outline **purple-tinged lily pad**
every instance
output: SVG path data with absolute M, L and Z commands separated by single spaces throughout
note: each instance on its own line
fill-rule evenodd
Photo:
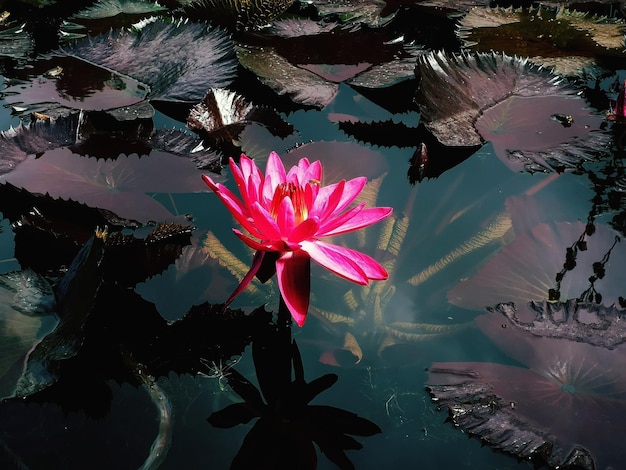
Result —
M 587 470 L 618 468 L 626 457 L 625 448 L 618 443 L 626 437 L 622 422 L 626 414 L 626 351 L 623 345 L 611 350 L 597 345 L 595 339 L 613 331 L 580 322 L 573 328 L 581 333 L 578 340 L 534 334 L 546 330 L 541 323 L 554 323 L 550 317 L 537 317 L 529 331 L 495 311 L 477 318 L 479 328 L 503 350 L 526 367 L 487 363 L 434 363 L 429 370 L 428 389 L 440 409 L 447 408 L 455 425 L 495 447 L 523 458 L 547 463 L 552 469 L 573 466 Z M 626 312 L 599 308 L 594 311 L 609 323 L 622 322 Z M 586 307 L 567 304 L 553 307 L 584 315 Z
M 237 50 L 237 55 L 242 65 L 253 72 L 262 83 L 268 86 L 279 95 L 288 94 L 295 103 L 321 108 L 330 103 L 338 92 L 338 85 L 328 81 L 311 72 L 297 67 L 278 54 L 274 49 L 265 47 L 242 46 Z
M 492 142 L 499 158 L 515 171 L 559 171 L 596 158 L 610 143 L 610 136 L 599 128 L 604 118 L 590 112 L 585 101 L 559 77 L 531 64 L 525 59 L 493 54 L 464 54 L 448 56 L 443 53 L 430 53 L 419 57 L 416 72 L 421 82 L 417 98 L 425 125 L 443 145 L 457 147 L 469 147 L 479 145 L 488 140 Z M 523 141 L 510 142 L 522 133 Z M 520 106 L 524 112 L 517 112 Z
M 98 110 L 109 109 L 132 105 L 142 101 L 147 97 L 148 89 L 137 81 L 75 58 L 64 56 L 36 62 L 32 68 L 23 70 L 11 80 L 10 85 L 2 91 L 6 96 L 4 101 L 14 109 L 18 115 L 23 116 L 36 112 L 46 114 L 56 107 L 87 110 Z M 59 74 L 51 74 L 54 69 Z
M 191 161 L 158 151 L 152 152 L 148 157 L 128 156 L 121 156 L 114 160 L 109 160 L 81 157 L 64 148 L 47 151 L 41 158 L 28 157 L 12 172 L 4 175 L 1 180 L 35 193 L 48 194 L 53 197 L 74 200 L 91 206 L 110 210 L 120 216 L 145 222 L 151 220 L 161 221 L 172 220 L 174 216 L 147 193 L 166 192 L 194 192 L 206 190 L 200 177 L 201 173 Z
M 150 92 L 148 96 L 149 100 L 172 102 L 195 103 L 201 100 L 209 88 L 220 88 L 229 85 L 235 76 L 237 64 L 231 40 L 224 31 L 210 27 L 206 24 L 180 21 L 175 23 L 159 20 L 144 22 L 132 31 L 115 31 L 79 42 L 67 48 L 66 53 L 109 70 L 132 77 L 149 87 Z

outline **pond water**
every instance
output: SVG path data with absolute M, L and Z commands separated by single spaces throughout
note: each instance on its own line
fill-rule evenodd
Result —
M 493 469 L 533 468 L 530 459 L 492 450 L 490 432 L 448 422 L 448 409 L 436 409 L 433 367 L 459 369 L 473 379 L 485 371 L 479 363 L 505 364 L 511 389 L 499 384 L 475 394 L 473 406 L 492 407 L 494 417 L 503 406 L 559 449 L 562 461 L 575 445 L 586 447 L 603 469 L 620 459 L 621 436 L 605 413 L 622 420 L 626 408 L 626 377 L 620 372 L 625 334 L 613 323 L 604 336 L 616 342 L 604 348 L 591 330 L 516 333 L 520 323 L 501 316 L 495 321 L 508 336 L 485 324 L 485 308 L 514 301 L 521 315 L 527 302 L 579 299 L 581 323 L 601 324 L 605 317 L 588 305 L 620 306 L 626 296 L 623 273 L 624 185 L 619 125 L 606 121 L 604 111 L 585 104 L 584 112 L 567 94 L 568 108 L 537 97 L 511 99 L 502 117 L 494 106 L 480 145 L 468 144 L 464 155 L 424 138 L 423 119 L 413 102 L 399 113 L 366 89 L 344 83 L 347 78 L 369 68 L 361 59 L 348 71 L 305 62 L 306 51 L 293 51 L 303 70 L 317 70 L 327 83 L 340 82 L 324 106 L 295 106 L 275 113 L 294 130 L 277 136 L 265 119 L 249 119 L 226 140 L 217 139 L 223 160 L 244 151 L 264 170 L 269 151 L 277 151 L 289 167 L 305 156 L 323 161 L 324 185 L 364 175 L 369 179 L 361 199 L 369 206 L 392 206 L 392 218 L 364 230 L 333 238 L 333 242 L 365 252 L 387 267 L 390 279 L 359 287 L 311 263 L 311 307 L 304 327 L 291 326 L 307 382 L 330 373 L 338 376 L 337 383 L 309 391 L 311 404 L 335 407 L 375 423 L 381 432 L 370 433 L 343 415 L 336 425 L 364 446 L 345 453 L 356 468 Z M 111 63 L 102 69 L 73 57 L 57 61 L 52 57 L 4 61 L 0 129 L 7 131 L 38 112 L 68 124 L 68 130 L 38 131 L 35 123 L 16 141 L 8 131 L 2 137 L 3 160 L 23 152 L 14 169 L 0 174 L 0 184 L 10 183 L 28 192 L 4 192 L 0 198 L 0 351 L 3 357 L 0 374 L 0 468 L 22 469 L 127 468 L 229 468 L 248 434 L 263 443 L 249 446 L 251 461 L 273 442 L 309 429 L 290 426 L 292 415 L 270 428 L 277 435 L 260 438 L 255 416 L 239 416 L 227 430 L 207 422 L 208 417 L 242 400 L 243 377 L 262 390 L 265 400 L 283 384 L 270 359 L 261 360 L 251 344 L 260 344 L 271 353 L 292 354 L 297 377 L 297 357 L 266 329 L 275 318 L 257 310 L 279 311 L 279 293 L 275 278 L 264 284 L 256 281 L 230 305 L 232 317 L 210 306 L 224 303 L 249 268 L 254 254 L 231 232 L 237 223 L 200 178 L 210 170 L 198 168 L 190 150 L 201 142 L 185 125 L 185 113 L 197 100 L 182 103 L 170 97 L 182 92 L 168 80 L 157 78 L 156 112 L 126 133 L 112 128 L 110 140 L 96 132 L 103 121 L 68 118 L 61 109 L 131 106 L 153 96 L 142 83 L 158 72 L 128 73 Z M 558 382 L 565 398 L 547 394 L 527 378 L 528 388 L 515 383 L 514 367 L 551 377 L 574 375 L 583 344 L 599 352 L 591 373 L 579 366 L 588 381 Z M 132 234 L 141 241 L 102 242 L 92 221 L 118 220 L 80 211 L 69 198 L 142 223 L 111 225 L 108 233 Z M 558 144 L 585 139 L 588 131 L 608 132 L 605 146 L 592 158 L 583 145 L 579 162 L 569 165 L 575 152 Z M 535 163 L 539 151 L 552 152 L 542 171 L 528 171 L 502 160 L 510 149 L 531 153 Z M 316 429 L 316 444 L 329 438 L 333 450 L 343 432 L 316 424 L 327 416 L 317 408 L 306 423 Z M 193 225 L 174 234 L 148 239 L 156 222 Z M 625 72 L 612 70 L 598 85 L 608 97 L 618 98 L 611 83 L 623 81 Z M 171 129 L 186 147 L 170 147 L 151 135 L 152 129 Z M 545 120 L 515 119 L 515 108 L 527 115 L 541 107 Z M 561 430 L 566 415 L 575 415 L 580 434 Z M 228 166 L 214 177 L 236 192 Z M 316 447 L 318 469 L 337 466 Z M 62 80 L 43 74 L 61 62 L 65 72 Z M 576 81 L 578 88 L 590 96 L 596 81 Z M 358 132 L 345 123 L 383 123 Z M 542 418 L 525 409 L 543 409 L 536 401 L 550 402 Z M 417 79 L 408 78 L 408 96 L 416 96 Z M 428 159 L 417 161 L 422 142 L 427 142 Z M 27 310 L 47 301 L 52 306 L 43 313 Z M 297 438 L 284 444 L 306 454 Z M 401 134 L 403 145 L 380 143 Z M 592 377 L 610 377 L 599 385 L 590 385 Z M 562 115 L 575 116 L 573 129 Z M 427 174 L 415 177 L 420 162 Z M 492 393 L 506 395 L 497 404 Z M 97 143 L 81 147 L 90 136 Z M 23 150 L 31 140 L 36 151 Z M 50 194 L 28 199 L 27 193 Z

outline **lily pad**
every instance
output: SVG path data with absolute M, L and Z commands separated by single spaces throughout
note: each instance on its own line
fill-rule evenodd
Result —
M 480 329 L 503 350 L 526 367 L 487 363 L 434 363 L 429 370 L 428 389 L 440 408 L 447 408 L 454 424 L 473 435 L 477 435 L 490 445 L 523 458 L 547 463 L 550 468 L 566 468 L 570 466 L 587 470 L 616 468 L 626 456 L 623 447 L 615 444 L 626 436 L 620 423 L 626 414 L 626 351 L 623 346 L 610 350 L 594 344 L 593 339 L 605 334 L 605 330 L 595 330 L 593 325 L 578 324 L 576 329 L 583 333 L 588 330 L 590 338 L 577 340 L 536 336 L 530 331 L 525 331 L 495 310 L 476 319 Z M 609 322 L 622 322 L 625 312 L 607 312 Z M 534 326 L 541 330 L 541 324 L 552 321 L 547 317 L 535 319 Z M 582 306 L 575 309 L 582 314 L 584 310 Z M 570 307 L 558 305 L 556 310 Z
M 237 63 L 234 56 L 233 43 L 224 31 L 210 27 L 206 24 L 180 21 L 174 23 L 156 19 L 138 25 L 136 29 L 130 30 L 115 31 L 82 41 L 68 47 L 65 52 L 69 55 L 118 73 L 129 76 L 146 85 L 150 91 L 148 99 L 156 101 L 192 103 L 199 102 L 209 88 L 219 88 L 227 86 L 235 76 Z
M 202 18 L 222 26 L 239 31 L 244 31 L 252 29 L 257 29 L 266 25 L 279 16 L 284 12 L 293 4 L 295 0 L 267 0 L 259 2 L 255 2 L 247 0 L 192 0 L 186 2 L 184 12 L 191 18 Z
M 597 58 L 603 56 L 620 56 L 624 47 L 624 33 L 626 25 L 623 21 L 612 18 L 602 17 L 561 8 L 554 10 L 543 8 L 533 9 L 473 8 L 459 22 L 459 36 L 463 39 L 465 46 L 480 52 L 498 50 L 510 55 L 529 56 L 533 62 L 542 65 L 554 66 L 558 74 L 581 75 L 597 66 Z
M 142 14 L 151 14 L 158 13 L 168 10 L 154 1 L 130 0 L 99 0 L 98 2 L 74 15 L 72 19 L 83 19 L 90 20 L 108 18 L 121 14 L 135 15 Z
M 15 271 L 0 275 L 0 358 L 0 397 L 6 397 L 12 394 L 18 377 L 22 370 L 30 352 L 41 339 L 55 327 L 57 321 L 53 316 L 56 306 L 54 294 L 48 280 L 30 269 Z
M 585 101 L 561 78 L 522 59 L 497 54 L 464 54 L 448 56 L 443 53 L 431 53 L 419 57 L 416 72 L 421 82 L 417 97 L 424 124 L 443 145 L 455 147 L 469 147 L 479 145 L 488 140 L 492 142 L 499 158 L 513 170 L 539 171 L 562 170 L 586 161 L 595 160 L 610 145 L 610 136 L 600 129 L 603 117 L 590 111 Z M 523 142 L 509 142 L 519 131 L 520 122 L 525 133 Z M 516 112 L 520 106 L 524 112 Z
M 265 125 L 273 134 L 283 138 L 295 132 L 293 127 L 287 123 L 274 111 L 268 108 L 256 106 L 237 93 L 222 89 L 209 90 L 202 102 L 196 105 L 191 110 L 187 122 L 187 127 L 193 130 L 212 143 L 217 145 L 221 142 L 231 142 L 238 139 L 241 132 L 252 122 L 259 122 Z
M 15 76 L 3 91 L 6 96 L 5 101 L 15 110 L 17 115 L 24 116 L 34 113 L 49 114 L 55 107 L 63 107 L 71 109 L 94 110 L 110 109 L 131 105 L 142 101 L 146 98 L 148 90 L 144 85 L 128 77 L 109 71 L 72 57 L 65 56 L 39 61 L 32 67 Z
M 29 157 L 10 173 L 3 176 L 1 180 L 35 193 L 48 194 L 54 197 L 74 200 L 91 206 L 110 210 L 120 216 L 141 221 L 155 220 L 160 221 L 172 220 L 174 216 L 163 206 L 147 194 L 153 192 L 193 192 L 206 190 L 200 177 L 201 173 L 192 162 L 163 152 L 152 152 L 149 157 L 121 156 L 114 160 L 110 160 L 82 157 L 72 153 L 69 149 L 60 148 L 48 152 L 40 158 Z

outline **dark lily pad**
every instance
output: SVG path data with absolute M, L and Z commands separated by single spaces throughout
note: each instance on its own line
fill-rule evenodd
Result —
M 199 102 L 209 88 L 219 88 L 227 86 L 234 78 L 237 64 L 235 59 L 232 42 L 225 32 L 216 28 L 210 28 L 207 24 L 179 21 L 174 23 L 156 19 L 139 24 L 136 29 L 128 31 L 116 31 L 76 43 L 65 50 L 67 54 L 135 79 L 149 87 L 148 99 L 156 101 L 191 103 Z
M 314 3 L 317 10 L 322 17 L 330 16 L 333 17 L 339 17 L 344 23 L 360 24 L 358 23 L 366 24 L 373 27 L 379 27 L 388 23 L 393 17 L 393 15 L 382 17 L 381 14 L 387 5 L 384 0 L 375 0 L 364 2 L 357 0 L 348 0 L 344 1 L 332 0 L 319 0 Z
M 527 367 L 485 363 L 434 363 L 430 369 L 427 388 L 440 409 L 447 409 L 455 425 L 495 447 L 523 458 L 547 463 L 552 468 L 608 469 L 618 467 L 625 457 L 624 448 L 617 443 L 626 436 L 620 423 L 626 413 L 626 356 L 623 346 L 610 350 L 596 344 L 595 339 L 612 331 L 579 322 L 574 329 L 580 332 L 579 340 L 534 335 L 534 331 L 546 331 L 541 324 L 553 322 L 549 317 L 535 318 L 532 330 L 525 330 L 496 311 L 477 318 L 479 326 L 500 348 Z M 624 311 L 603 313 L 601 307 L 595 311 L 610 323 L 623 322 Z M 571 308 L 571 306 L 557 304 L 552 311 Z M 575 307 L 581 316 L 586 308 Z
M 449 56 L 442 53 L 431 53 L 419 57 L 416 72 L 420 82 L 417 98 L 425 125 L 443 145 L 455 147 L 469 147 L 479 145 L 488 140 L 492 142 L 499 158 L 515 171 L 561 171 L 583 162 L 596 159 L 610 144 L 610 136 L 599 128 L 604 118 L 589 111 L 586 102 L 560 78 L 522 59 L 497 54 L 465 54 Z M 519 132 L 519 122 L 526 131 L 524 142 L 506 142 Z M 520 106 L 525 112 L 516 112 Z M 568 110 L 563 114 L 560 109 Z
M 267 0 L 259 2 L 254 2 L 246 0 L 192 0 L 186 2 L 184 10 L 186 15 L 193 19 L 200 18 L 209 20 L 213 23 L 226 27 L 232 30 L 243 31 L 259 28 L 269 23 L 274 19 L 278 17 L 284 12 L 293 4 L 295 0 Z
M 0 25 L 0 56 L 8 57 L 18 59 L 26 58 L 34 50 L 34 42 L 32 36 L 25 30 L 25 24 L 18 24 L 9 21 Z
M 48 280 L 30 269 L 15 271 L 0 275 L 0 358 L 0 397 L 6 397 L 12 394 L 17 380 L 23 368 L 29 353 L 42 338 L 55 327 L 57 321 L 53 316 L 56 305 L 54 294 Z
M 187 122 L 187 127 L 198 133 L 206 140 L 216 146 L 223 142 L 230 143 L 239 139 L 240 132 L 252 122 L 258 122 L 263 124 L 276 136 L 284 138 L 294 132 L 293 127 L 287 123 L 274 111 L 268 108 L 256 106 L 237 93 L 222 89 L 215 89 L 209 91 L 201 103 L 197 104 L 191 110 Z
M 48 152 L 40 158 L 35 159 L 30 157 L 24 161 L 12 172 L 3 176 L 1 180 L 35 193 L 48 194 L 53 197 L 76 200 L 92 206 L 110 210 L 120 216 L 142 221 L 156 220 L 161 221 L 172 220 L 174 216 L 159 203 L 147 194 L 151 192 L 193 192 L 205 190 L 200 173 L 192 162 L 166 153 L 154 151 L 148 157 L 128 156 L 121 156 L 114 160 L 109 160 L 81 157 L 62 147 Z
M 160 6 L 157 2 L 140 0 L 99 0 L 94 4 L 87 8 L 72 16 L 73 19 L 84 20 L 93 20 L 113 17 L 121 14 L 132 15 L 153 14 L 162 12 L 168 10 L 164 7 Z
M 142 101 L 147 97 L 148 89 L 138 81 L 72 57 L 62 56 L 37 62 L 30 68 L 15 76 L 4 90 L 6 103 L 12 106 L 16 115 L 25 116 L 35 113 L 53 115 L 56 107 L 72 109 L 93 110 L 111 109 L 131 105 Z
M 459 36 L 463 39 L 465 46 L 480 52 L 498 50 L 510 55 L 529 56 L 533 62 L 545 66 L 554 67 L 556 72 L 563 75 L 582 75 L 598 68 L 598 57 L 621 56 L 624 45 L 624 32 L 626 24 L 621 20 L 572 11 L 564 8 L 552 9 L 540 8 L 536 9 L 473 8 L 459 21 Z

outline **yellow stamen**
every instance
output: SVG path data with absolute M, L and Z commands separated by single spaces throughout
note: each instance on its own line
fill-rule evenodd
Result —
M 295 220 L 296 226 L 308 217 L 308 209 L 305 198 L 305 193 L 304 188 L 293 183 L 282 183 L 276 188 L 270 207 L 270 213 L 275 220 L 278 214 L 279 209 L 282 202 L 286 197 L 289 197 L 294 208 Z

